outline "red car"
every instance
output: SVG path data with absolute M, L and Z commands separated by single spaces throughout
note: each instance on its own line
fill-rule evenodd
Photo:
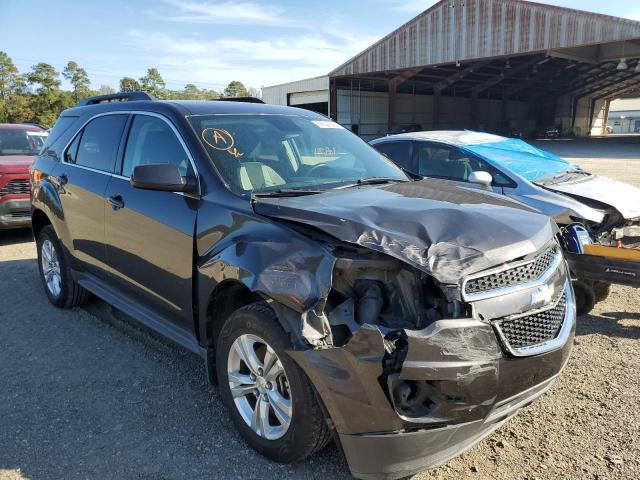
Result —
M 40 126 L 29 124 L 0 124 L 0 229 L 29 227 L 31 223 L 30 214 L 31 203 L 30 198 L 30 179 L 29 170 L 48 134 L 46 130 Z

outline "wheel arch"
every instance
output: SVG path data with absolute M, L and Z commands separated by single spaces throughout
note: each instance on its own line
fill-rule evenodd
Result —
M 32 223 L 32 230 L 34 238 L 36 241 L 38 237 L 43 228 L 47 226 L 47 225 L 51 225 L 51 222 L 47 215 L 42 210 L 38 209 L 34 209 L 31 215 Z
M 211 384 L 216 384 L 217 380 L 215 370 L 215 356 L 216 346 L 220 332 L 225 322 L 234 311 L 249 304 L 265 300 L 262 296 L 252 291 L 243 283 L 235 278 L 221 282 L 216 286 L 208 297 L 204 321 L 201 330 L 201 339 L 206 351 L 206 362 L 208 378 Z

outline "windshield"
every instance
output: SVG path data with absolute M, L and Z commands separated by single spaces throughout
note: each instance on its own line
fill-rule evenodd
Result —
M 0 129 L 0 156 L 17 155 L 22 155 L 33 156 L 37 155 L 43 145 L 48 133 L 44 131 L 32 131 L 20 129 Z
M 407 177 L 400 169 L 359 138 L 333 121 L 326 119 L 317 119 L 294 115 L 206 115 L 189 117 L 189 121 L 219 172 L 234 189 L 243 192 L 264 192 L 288 189 L 327 189 L 356 182 L 364 179 L 379 178 L 406 181 Z
M 498 167 L 502 167 L 507 170 L 513 172 L 530 181 L 542 181 L 552 178 L 561 173 L 578 170 L 578 166 L 550 153 L 535 147 L 521 140 L 515 139 L 505 139 L 501 141 L 472 145 L 465 145 L 463 148 L 479 155 L 491 162 Z

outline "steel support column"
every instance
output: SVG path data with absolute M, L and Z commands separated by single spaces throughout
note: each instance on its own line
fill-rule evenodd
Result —
M 602 130 L 601 134 L 606 136 L 607 132 L 607 126 L 609 114 L 610 109 L 611 99 L 607 99 L 605 102 L 603 114 L 603 119 Z
M 388 130 L 392 130 L 396 125 L 396 121 L 397 91 L 397 86 L 396 82 L 389 82 L 388 95 Z
M 589 116 L 588 127 L 587 136 L 590 136 L 593 125 L 593 119 L 595 112 L 595 107 L 596 99 L 591 97 L 590 101 Z
M 331 119 L 337 122 L 337 87 L 335 78 L 331 78 L 330 81 L 329 104 L 329 115 Z

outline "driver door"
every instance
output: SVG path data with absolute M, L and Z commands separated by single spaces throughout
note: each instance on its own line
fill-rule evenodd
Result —
M 107 248 L 107 261 L 115 283 L 123 297 L 188 330 L 193 328 L 192 295 L 193 255 L 197 205 L 198 200 L 180 193 L 146 190 L 131 187 L 129 178 L 135 166 L 144 164 L 175 163 L 183 176 L 195 176 L 189 154 L 177 131 L 167 118 L 143 113 L 133 115 L 121 165 L 107 186 L 105 212 L 105 232 Z

